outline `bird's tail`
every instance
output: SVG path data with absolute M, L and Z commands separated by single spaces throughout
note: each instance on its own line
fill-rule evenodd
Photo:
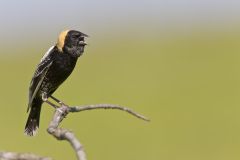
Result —
M 34 100 L 31 107 L 30 113 L 28 117 L 27 122 L 25 126 L 25 134 L 29 136 L 35 136 L 37 132 L 37 130 L 39 127 L 40 114 L 41 110 L 42 101 L 36 100 Z

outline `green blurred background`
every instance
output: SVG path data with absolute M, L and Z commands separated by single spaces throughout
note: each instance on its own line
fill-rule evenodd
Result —
M 203 1 L 186 0 L 120 1 L 83 1 L 71 0 L 67 1 L 45 0 L 36 2 L 28 0 L 18 1 L 0 1 L 0 15 L 1 25 L 0 36 L 0 70 L 1 76 L 0 91 L 0 150 L 22 152 L 29 152 L 58 159 L 75 159 L 75 154 L 67 142 L 59 142 L 47 134 L 46 130 L 54 110 L 47 105 L 43 105 L 40 129 L 37 136 L 32 138 L 24 136 L 23 131 L 28 114 L 26 113 L 28 89 L 31 77 L 39 60 L 49 47 L 55 43 L 59 32 L 67 28 L 80 30 L 90 35 L 85 53 L 79 60 L 78 64 L 70 78 L 60 87 L 54 95 L 70 105 L 109 103 L 125 105 L 147 116 L 151 119 L 150 123 L 139 120 L 123 112 L 112 110 L 98 110 L 69 115 L 62 124 L 63 127 L 73 130 L 84 146 L 88 159 L 109 160 L 161 160 L 240 160 L 240 70 L 240 28 L 240 2 L 232 0 L 226 1 L 203 0 Z

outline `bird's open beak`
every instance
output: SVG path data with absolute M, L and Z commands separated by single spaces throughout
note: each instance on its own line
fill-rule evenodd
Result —
M 81 41 L 79 41 L 79 44 L 83 46 L 87 45 L 87 44 L 84 39 L 86 37 L 90 37 L 88 35 L 81 32 Z
M 81 33 L 80 42 L 79 40 L 79 45 L 84 46 L 88 44 L 85 42 L 85 37 L 87 37 L 89 36 L 83 33 Z

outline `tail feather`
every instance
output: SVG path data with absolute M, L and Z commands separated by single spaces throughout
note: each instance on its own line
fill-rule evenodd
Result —
M 40 101 L 34 101 L 33 105 L 31 106 L 31 110 L 27 120 L 27 122 L 25 126 L 25 134 L 29 136 L 35 136 L 37 132 L 37 130 L 39 127 L 40 115 L 42 102 Z

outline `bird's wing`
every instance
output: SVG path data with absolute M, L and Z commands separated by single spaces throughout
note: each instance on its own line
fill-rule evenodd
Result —
M 29 100 L 28 107 L 27 111 L 31 108 L 33 100 L 36 96 L 37 92 L 38 92 L 43 80 L 47 73 L 49 69 L 53 62 L 51 57 L 52 55 L 54 46 L 53 46 L 46 52 L 38 65 L 33 77 L 30 84 L 29 91 Z

